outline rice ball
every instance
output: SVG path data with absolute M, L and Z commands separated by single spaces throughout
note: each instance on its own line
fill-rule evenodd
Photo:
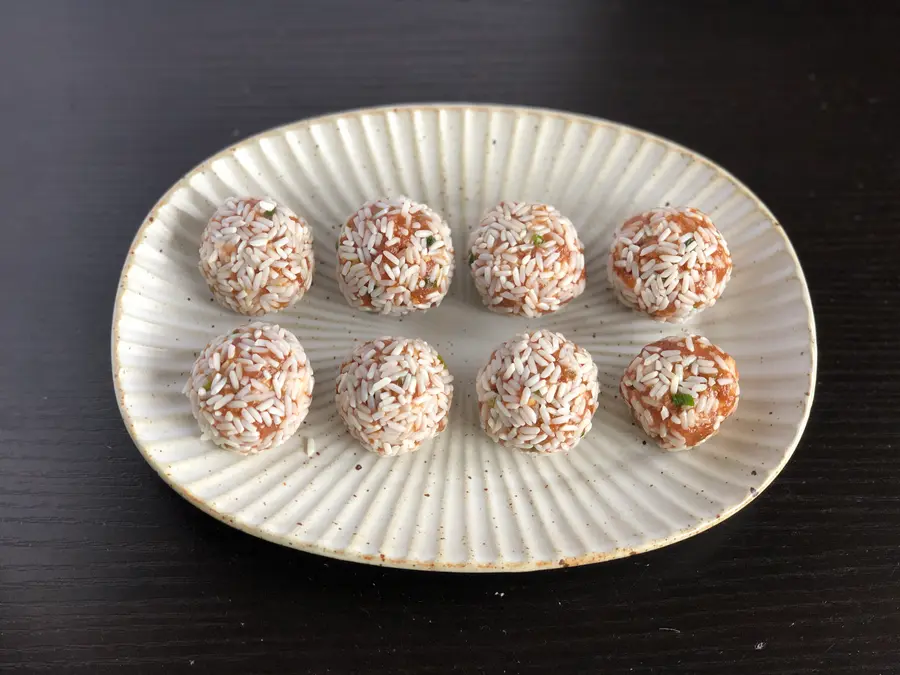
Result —
M 184 392 L 189 398 L 193 414 L 200 427 L 202 439 L 211 441 L 222 448 L 252 454 L 278 446 L 294 434 L 308 413 L 314 384 L 313 370 L 301 344 L 291 332 L 274 324 L 252 322 L 214 339 L 204 349 L 194 363 Z
M 734 359 L 706 338 L 694 335 L 686 337 L 668 337 L 645 346 L 626 369 L 620 383 L 620 392 L 635 420 L 663 449 L 680 450 L 697 446 L 719 431 L 721 423 L 736 410 L 740 396 L 739 375 Z
M 425 205 L 401 197 L 396 199 L 377 199 L 366 203 L 346 221 L 339 234 L 337 253 L 337 266 L 339 286 L 347 301 L 353 307 L 382 314 L 403 315 L 413 311 L 430 309 L 440 304 L 449 288 L 454 268 L 454 251 L 450 230 L 438 214 Z
M 453 392 L 452 377 L 440 355 L 423 340 L 398 337 L 383 337 L 375 340 L 363 342 L 354 349 L 349 360 L 341 365 L 336 388 L 336 403 L 340 414 L 350 432 L 366 449 L 383 456 L 393 456 L 417 450 L 422 442 L 434 437 L 446 428 Z
M 199 269 L 218 303 L 238 313 L 250 316 L 259 316 L 284 309 L 301 299 L 311 286 L 314 271 L 313 240 L 311 229 L 305 220 L 286 207 L 269 198 L 229 197 L 217 210 L 202 233 Z
M 572 223 L 553 207 L 547 204 L 523 202 L 501 202 L 487 213 L 471 236 L 469 263 L 474 282 L 485 306 L 496 312 L 532 317 L 556 311 L 584 292 L 586 280 L 584 248 Z
M 608 261 L 608 276 L 616 294 L 622 303 L 658 321 L 680 323 L 702 310 L 713 305 L 723 292 L 732 274 L 732 259 L 724 238 L 708 216 L 695 208 L 654 208 L 629 219 L 616 231 Z
M 493 352 L 487 365 L 480 370 L 475 381 L 482 428 L 494 441 L 515 449 L 545 454 L 571 450 L 591 428 L 591 421 L 598 405 L 599 388 L 597 368 L 588 352 L 558 333 L 543 330 L 520 335 L 506 342 Z

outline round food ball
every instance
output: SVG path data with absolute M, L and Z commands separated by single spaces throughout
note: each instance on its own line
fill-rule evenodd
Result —
M 709 218 L 697 209 L 687 208 L 657 208 L 628 219 L 616 232 L 610 251 L 608 266 L 609 279 L 618 298 L 627 306 L 644 313 L 657 321 L 680 323 L 702 310 L 713 305 L 722 294 L 732 274 L 732 259 L 724 238 Z
M 633 417 L 660 446 L 668 450 L 681 450 L 699 445 L 717 432 L 722 422 L 736 410 L 740 394 L 738 369 L 733 358 L 703 337 L 694 335 L 686 337 L 668 337 L 645 346 L 626 369 L 620 383 L 620 394 L 631 410 Z
M 274 324 L 253 322 L 212 340 L 195 361 L 184 392 L 189 398 L 193 414 L 200 426 L 202 439 L 211 441 L 222 448 L 252 454 L 278 446 L 294 434 L 308 413 L 314 384 L 313 371 L 302 346 L 292 333 Z
M 199 268 L 215 299 L 224 306 L 244 315 L 259 316 L 284 309 L 302 298 L 311 285 L 314 271 L 313 242 L 311 230 L 306 221 L 288 208 L 269 198 L 230 197 L 219 207 L 205 228 L 201 240 Z
M 449 289 L 454 267 L 454 252 L 450 230 L 438 214 L 425 205 L 402 197 L 395 199 L 379 199 L 368 202 L 349 218 L 340 231 L 337 252 L 337 269 L 340 288 L 351 307 L 383 314 L 402 315 L 418 310 L 426 310 L 439 305 Z
M 597 408 L 599 391 L 597 368 L 588 352 L 558 333 L 543 330 L 520 335 L 506 342 L 493 352 L 489 362 L 477 375 L 476 388 L 482 428 L 494 441 L 515 449 L 545 454 L 571 450 L 590 429 L 592 418 Z
M 375 340 L 363 342 L 354 349 L 349 360 L 342 364 L 336 385 L 336 401 L 339 412 L 350 432 L 366 449 L 383 456 L 393 456 L 417 450 L 422 442 L 432 438 L 445 429 L 453 394 L 452 377 L 440 355 L 423 340 L 398 337 L 383 337 Z
M 469 262 L 475 285 L 486 307 L 496 312 L 532 317 L 556 311 L 584 292 L 586 276 L 584 258 L 584 248 L 572 223 L 553 207 L 546 204 L 521 202 L 502 202 L 487 213 L 471 236 Z

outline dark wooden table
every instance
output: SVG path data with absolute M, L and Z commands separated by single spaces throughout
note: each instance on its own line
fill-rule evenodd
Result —
M 3 207 L 0 222 L 0 340 L 7 352 L 0 373 L 0 673 L 24 673 L 637 673 L 798 674 L 900 672 L 900 367 L 897 326 L 900 235 L 900 22 L 891 3 L 811 2 L 455 2 L 340 0 L 326 2 L 31 2 L 0 4 L 0 191 Z M 664 550 L 612 563 L 529 575 L 463 576 L 403 572 L 335 562 L 260 542 L 206 517 L 167 488 L 141 458 L 119 419 L 110 377 L 109 326 L 119 270 L 134 232 L 151 205 L 186 169 L 233 140 L 305 116 L 364 105 L 433 100 L 519 103 L 561 108 L 623 121 L 674 139 L 720 162 L 752 187 L 778 215 L 799 253 L 813 294 L 820 341 L 820 377 L 812 419 L 793 460 L 765 496 L 714 530 Z

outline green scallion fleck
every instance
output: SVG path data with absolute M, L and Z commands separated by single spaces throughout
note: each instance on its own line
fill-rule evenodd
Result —
M 687 248 L 687 246 L 695 241 L 693 237 L 691 237 L 685 241 L 685 245 Z
M 693 396 L 689 394 L 683 393 L 677 393 L 672 395 L 672 402 L 676 405 L 680 407 L 693 407 L 695 403 Z
M 425 241 L 427 249 L 428 248 L 429 248 L 436 242 L 435 237 L 431 236 L 428 236 Z
M 272 219 L 275 213 L 276 209 L 272 209 L 263 213 L 263 215 L 267 218 Z
M 445 361 L 442 356 L 438 354 L 437 357 L 440 363 L 446 368 L 447 366 Z
M 535 246 L 539 246 L 540 245 L 544 242 L 544 238 L 540 235 L 536 234 L 532 236 L 532 242 Z
M 476 259 L 476 257 L 474 253 L 470 253 L 469 260 L 469 265 L 472 265 Z

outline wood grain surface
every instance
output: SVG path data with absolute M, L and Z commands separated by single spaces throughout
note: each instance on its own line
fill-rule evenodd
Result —
M 900 672 L 900 359 L 897 348 L 900 232 L 900 53 L 895 2 L 689 2 L 332 0 L 328 2 L 32 2 L 0 4 L 0 179 L 0 339 L 7 352 L 0 374 L 0 672 L 5 674 L 282 673 L 568 673 L 883 674 Z M 820 346 L 820 379 L 810 424 L 793 460 L 773 486 L 747 509 L 713 530 L 670 548 L 613 563 L 530 575 L 464 576 L 402 572 L 330 561 L 255 540 L 209 518 L 174 494 L 141 459 L 118 417 L 110 376 L 109 327 L 118 274 L 133 234 L 155 200 L 188 168 L 235 139 L 302 117 L 358 106 L 433 100 L 500 102 L 554 107 L 610 118 L 672 138 L 720 162 L 757 192 L 779 217 L 803 263 L 816 309 Z

